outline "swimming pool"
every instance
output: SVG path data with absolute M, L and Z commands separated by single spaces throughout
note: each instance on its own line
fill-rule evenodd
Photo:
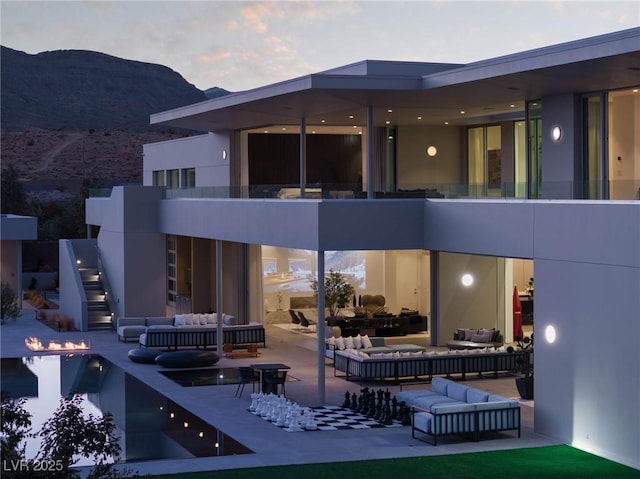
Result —
M 106 411 L 112 413 L 120 439 L 122 462 L 251 454 L 251 450 L 124 371 L 101 356 L 93 354 L 73 354 L 0 359 L 1 370 L 0 387 L 13 398 L 26 397 L 25 409 L 32 415 L 32 431 L 39 431 L 42 425 L 55 411 L 61 397 L 77 392 L 83 395 L 83 410 L 100 417 Z M 35 457 L 39 446 L 38 439 L 27 442 L 27 457 Z M 77 466 L 90 464 L 78 462 Z

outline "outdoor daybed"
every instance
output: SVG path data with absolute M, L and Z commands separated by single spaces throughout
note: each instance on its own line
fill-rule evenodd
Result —
M 137 340 L 142 347 L 163 347 L 167 348 L 190 347 L 202 347 L 215 346 L 217 342 L 217 314 L 186 314 L 169 317 L 146 318 L 140 317 L 117 318 L 117 333 L 120 340 L 125 342 L 131 339 Z M 252 323 L 241 325 L 235 324 L 235 317 L 223 314 L 223 343 L 235 346 L 259 343 L 266 348 L 265 330 L 263 325 L 258 323 Z
M 396 399 L 412 409 L 412 437 L 416 437 L 417 431 L 431 438 L 433 446 L 437 445 L 438 437 L 453 435 L 460 435 L 469 437 L 475 441 L 479 440 L 482 433 L 515 430 L 521 436 L 520 407 L 517 401 L 496 395 L 442 378 L 434 378 L 431 385 L 431 389 L 403 391 L 396 394 Z
M 345 380 L 393 380 L 397 382 L 404 378 L 423 378 L 429 382 L 437 375 L 461 375 L 461 379 L 465 381 L 467 373 L 492 373 L 495 378 L 499 372 L 506 372 L 515 371 L 521 366 L 525 352 L 520 351 L 508 352 L 502 347 L 497 349 L 489 348 L 478 350 L 464 350 L 433 352 L 393 352 L 368 354 L 364 352 L 353 349 L 341 351 L 337 349 L 334 354 L 334 376 L 338 376 L 338 372 L 344 373 Z
M 503 337 L 497 329 L 487 329 L 481 328 L 479 329 L 457 329 L 453 336 L 453 340 L 449 341 L 446 345 L 448 349 L 479 349 L 489 347 L 497 348 L 503 345 Z

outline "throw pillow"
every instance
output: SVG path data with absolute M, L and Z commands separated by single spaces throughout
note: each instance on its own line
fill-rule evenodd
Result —
M 185 314 L 183 315 L 184 321 L 184 325 L 193 325 L 193 314 L 189 313 L 190 314 Z
M 185 324 L 184 321 L 184 315 L 180 314 L 179 315 L 175 315 L 174 324 L 176 326 L 181 326 Z
M 330 337 L 326 339 L 326 343 L 332 346 L 335 346 L 336 342 L 336 338 L 332 337 Z
M 354 349 L 354 338 L 350 336 L 348 336 L 344 338 L 345 347 L 348 349 Z
M 465 334 L 464 340 L 466 341 L 470 341 L 473 339 L 471 339 L 473 335 L 477 334 L 477 330 L 473 329 L 466 329 L 464 330 Z
M 353 338 L 354 346 L 355 349 L 360 349 L 363 347 L 362 342 L 362 338 L 360 334 L 359 334 Z
M 345 348 L 345 342 L 343 337 L 338 337 L 340 338 L 335 338 L 335 343 L 336 347 L 340 350 L 344 350 Z
M 217 324 L 217 314 L 215 313 L 211 313 L 207 315 L 207 324 Z
M 372 348 L 373 346 L 371 341 L 367 334 L 361 337 L 362 341 L 362 347 L 366 349 L 367 348 Z

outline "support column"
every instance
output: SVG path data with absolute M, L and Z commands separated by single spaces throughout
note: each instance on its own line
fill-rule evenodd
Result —
M 300 122 L 300 160 L 300 197 L 303 198 L 305 197 L 306 173 L 306 119 L 301 117 Z
M 318 399 L 318 404 L 322 405 L 325 401 L 325 323 L 324 319 L 325 301 L 325 289 L 324 285 L 325 267 L 325 255 L 324 251 L 317 251 L 317 278 L 318 284 L 317 293 L 317 319 L 316 326 L 318 353 L 318 379 L 317 383 Z
M 366 126 L 367 138 L 367 152 L 366 156 L 367 164 L 367 199 L 375 198 L 374 183 L 373 155 L 374 141 L 373 109 L 371 105 L 367 105 L 367 122 Z
M 223 353 L 223 308 L 222 293 L 223 295 L 222 286 L 222 240 L 216 240 L 215 243 L 216 248 L 215 252 L 216 272 L 216 305 L 217 323 L 216 327 L 217 331 L 217 342 L 216 340 L 217 353 L 220 357 Z

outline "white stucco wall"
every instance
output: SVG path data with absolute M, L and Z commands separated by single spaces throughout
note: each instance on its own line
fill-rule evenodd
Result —
M 196 186 L 228 186 L 230 182 L 229 176 L 230 166 L 230 142 L 228 134 L 212 133 L 144 145 L 143 150 L 144 155 L 143 168 L 143 185 L 150 186 L 153 182 L 153 171 L 162 170 L 196 168 Z

